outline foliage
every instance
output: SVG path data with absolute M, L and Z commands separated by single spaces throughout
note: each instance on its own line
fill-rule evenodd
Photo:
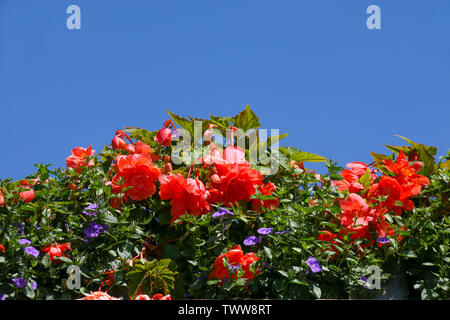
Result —
M 338 299 L 361 298 L 449 299 L 450 225 L 450 173 L 449 169 L 450 153 L 436 162 L 436 148 L 405 140 L 409 146 L 387 146 L 392 155 L 373 154 L 374 163 L 365 167 L 349 185 L 359 187 L 358 192 L 343 188 L 345 170 L 332 161 L 293 147 L 274 147 L 286 134 L 268 137 L 259 134 L 260 120 L 247 105 L 242 112 L 233 117 L 187 118 L 168 112 L 171 117 L 160 130 L 150 131 L 140 128 L 125 128 L 117 131 L 112 144 L 99 153 L 91 155 L 89 149 L 75 150 L 66 168 L 51 169 L 49 165 L 39 164 L 35 173 L 20 181 L 0 180 L 0 298 L 13 299 L 79 299 L 90 292 L 103 290 L 116 297 L 133 300 L 138 294 L 170 294 L 173 298 L 214 299 Z M 382 179 L 400 179 L 390 169 L 390 161 L 398 161 L 405 154 L 411 168 L 420 168 L 416 179 L 429 179 L 429 183 L 414 186 L 420 193 L 411 192 L 388 205 L 392 193 L 375 193 Z M 368 210 L 385 210 L 369 223 L 364 237 L 355 236 L 355 226 L 348 227 L 342 223 L 345 212 L 342 203 L 350 199 L 350 194 L 357 195 L 366 203 Z M 256 147 L 263 151 L 257 163 L 221 164 L 225 137 L 231 127 L 231 151 L 240 158 L 242 154 L 233 146 L 249 140 L 243 151 L 247 159 Z M 381 289 L 370 289 L 367 279 L 373 266 L 381 271 Z M 81 288 L 70 288 L 68 266 L 80 267 Z M 278 172 L 269 176 L 262 169 L 261 156 L 277 162 Z M 305 168 L 304 162 L 322 162 L 328 170 L 324 176 Z M 242 245 L 243 255 L 237 264 L 230 252 L 235 245 Z M 200 138 L 179 144 L 186 136 L 197 137 L 196 126 L 201 121 Z M 212 276 L 212 271 L 224 267 L 228 273 L 224 278 Z M 44 250 L 62 244 L 71 244 L 62 252 Z M 149 172 L 156 166 L 161 175 L 154 179 Z M 388 238 L 386 245 L 368 239 Z M 324 233 L 337 237 L 324 242 Z M 23 288 L 15 279 L 26 279 Z M 176 155 L 187 161 L 175 162 Z M 238 189 L 225 188 L 234 183 Z M 218 149 L 221 157 L 212 157 Z M 256 140 L 248 139 L 252 131 Z M 38 255 L 26 247 L 36 248 Z M 248 135 L 239 135 L 238 128 Z M 208 164 L 205 155 L 213 158 Z M 243 196 L 234 201 L 231 196 Z M 253 259 L 245 265 L 247 256 Z M 386 230 L 376 229 L 381 224 Z M 146 195 L 136 201 L 137 195 Z

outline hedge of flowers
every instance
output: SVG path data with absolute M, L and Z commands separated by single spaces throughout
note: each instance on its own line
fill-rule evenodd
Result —
M 53 169 L 49 165 L 39 164 L 35 173 L 19 181 L 0 180 L 0 299 L 166 300 L 171 299 L 353 299 L 358 298 L 449 299 L 450 225 L 450 153 L 436 160 L 437 149 L 399 137 L 409 144 L 401 146 L 387 146 L 390 155 L 372 153 L 373 163 L 351 162 L 341 169 L 335 162 L 293 147 L 278 147 L 278 142 L 288 134 L 266 137 L 257 130 L 261 126 L 258 118 L 248 106 L 235 117 L 185 118 L 172 113 L 161 129 L 154 131 L 138 128 L 124 128 L 116 131 L 109 146 L 99 153 L 89 147 L 75 146 L 66 160 L 66 167 Z M 322 175 L 306 168 L 308 162 L 322 162 L 328 173 Z M 249 161 L 256 142 L 260 152 L 257 161 Z M 269 173 L 261 162 L 276 164 L 276 170 Z M 240 132 L 252 133 L 256 139 L 252 140 Z

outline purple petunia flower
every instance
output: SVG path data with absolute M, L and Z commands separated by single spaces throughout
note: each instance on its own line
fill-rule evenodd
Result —
M 37 223 L 37 225 L 36 229 L 39 230 L 41 229 L 41 227 L 39 223 Z
M 234 213 L 224 208 L 220 207 L 219 210 L 219 211 L 213 213 L 212 216 L 213 218 L 222 217 L 226 215 L 226 214 L 233 215 L 234 215 Z
M 28 246 L 24 248 L 25 253 L 26 253 L 35 257 L 38 257 L 39 255 L 39 251 L 33 247 L 29 246 Z
M 99 236 L 100 232 L 105 232 L 108 227 L 106 224 L 105 226 L 92 222 L 91 222 L 89 227 L 85 228 L 84 232 L 86 237 L 89 238 L 94 238 Z
M 37 283 L 38 282 L 34 281 L 31 286 L 32 286 L 33 290 L 37 290 Z
M 11 279 L 14 284 L 17 288 L 24 288 L 26 286 L 27 282 L 27 280 L 26 279 L 22 277 L 23 278 L 15 278 Z
M 267 235 L 273 232 L 273 228 L 260 228 L 256 231 L 260 234 L 263 235 Z
M 25 226 L 22 224 L 17 224 L 17 228 L 19 229 L 18 232 L 19 235 L 23 235 L 24 233 Z
M 26 239 L 21 239 L 17 242 L 21 245 L 28 244 L 28 245 L 32 243 L 30 240 Z
M 388 244 L 390 241 L 390 239 L 386 237 L 378 237 L 377 242 L 381 244 Z
M 6 296 L 5 295 L 0 293 L 0 301 L 5 300 L 6 300 Z
M 283 231 L 275 232 L 275 234 L 284 234 L 290 231 L 286 230 L 285 230 Z
M 89 216 L 92 216 L 96 214 L 98 209 L 98 205 L 96 204 L 91 204 L 89 205 L 85 208 L 84 209 L 83 213 Z
M 313 273 L 316 273 L 321 271 L 321 267 L 320 262 L 316 259 L 314 257 L 310 256 L 307 260 L 306 263 L 310 268 Z
M 251 246 L 256 244 L 261 240 L 258 237 L 254 236 L 250 236 L 246 238 L 243 242 L 244 245 L 247 246 Z

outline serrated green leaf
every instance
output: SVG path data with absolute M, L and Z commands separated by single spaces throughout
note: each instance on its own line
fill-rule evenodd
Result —
M 322 162 L 327 161 L 327 159 L 321 156 L 312 153 L 301 151 L 295 148 L 291 147 L 280 147 L 279 150 L 283 153 L 289 156 L 292 160 L 300 162 Z

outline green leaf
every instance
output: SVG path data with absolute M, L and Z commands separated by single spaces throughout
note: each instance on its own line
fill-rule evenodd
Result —
M 415 252 L 411 250 L 407 252 L 403 255 L 409 258 L 417 258 L 417 256 Z
M 73 262 L 70 258 L 62 256 L 60 257 L 55 257 L 56 260 L 59 260 L 66 263 L 70 264 L 74 263 Z
M 389 156 L 372 152 L 370 152 L 376 164 L 378 169 L 384 173 L 388 175 L 390 175 L 390 171 L 383 165 L 382 160 L 387 159 L 391 159 L 392 161 L 392 156 Z
M 170 294 L 170 291 L 174 289 L 175 278 L 178 273 L 176 271 L 176 265 L 171 259 L 163 259 L 159 260 L 145 261 L 139 260 L 135 260 L 132 267 L 128 267 L 127 278 L 129 279 L 128 283 L 129 293 L 130 297 L 134 297 L 139 289 L 145 294 L 151 295 L 154 292 L 163 292 L 164 295 Z
M 177 124 L 188 131 L 193 139 L 194 135 L 194 121 L 192 121 L 181 116 L 175 114 L 166 109 L 169 114 L 175 123 Z
M 272 259 L 272 254 L 270 248 L 269 248 L 265 246 L 264 245 L 264 250 L 269 259 Z
M 321 290 L 320 288 L 317 284 L 313 283 L 309 283 L 308 286 L 309 290 L 316 298 L 320 299 L 321 295 Z
M 370 186 L 371 179 L 370 176 L 370 171 L 368 167 L 366 171 L 364 174 L 359 180 L 359 181 L 365 188 L 369 188 Z
M 288 273 L 282 270 L 278 270 L 279 273 L 283 276 L 287 278 L 289 278 L 289 277 Z
M 33 299 L 35 298 L 35 292 L 33 288 L 32 289 L 31 284 L 30 284 L 25 287 L 25 293 L 28 298 Z
M 322 162 L 327 161 L 327 159 L 321 156 L 312 153 L 301 151 L 298 149 L 291 147 L 280 147 L 280 151 L 285 154 L 289 156 L 292 160 L 300 162 Z
M 235 127 L 241 129 L 245 132 L 250 129 L 254 129 L 259 128 L 262 126 L 259 122 L 259 117 L 257 117 L 255 113 L 252 111 L 248 105 L 246 105 L 246 108 L 236 116 L 232 118 L 232 121 Z

